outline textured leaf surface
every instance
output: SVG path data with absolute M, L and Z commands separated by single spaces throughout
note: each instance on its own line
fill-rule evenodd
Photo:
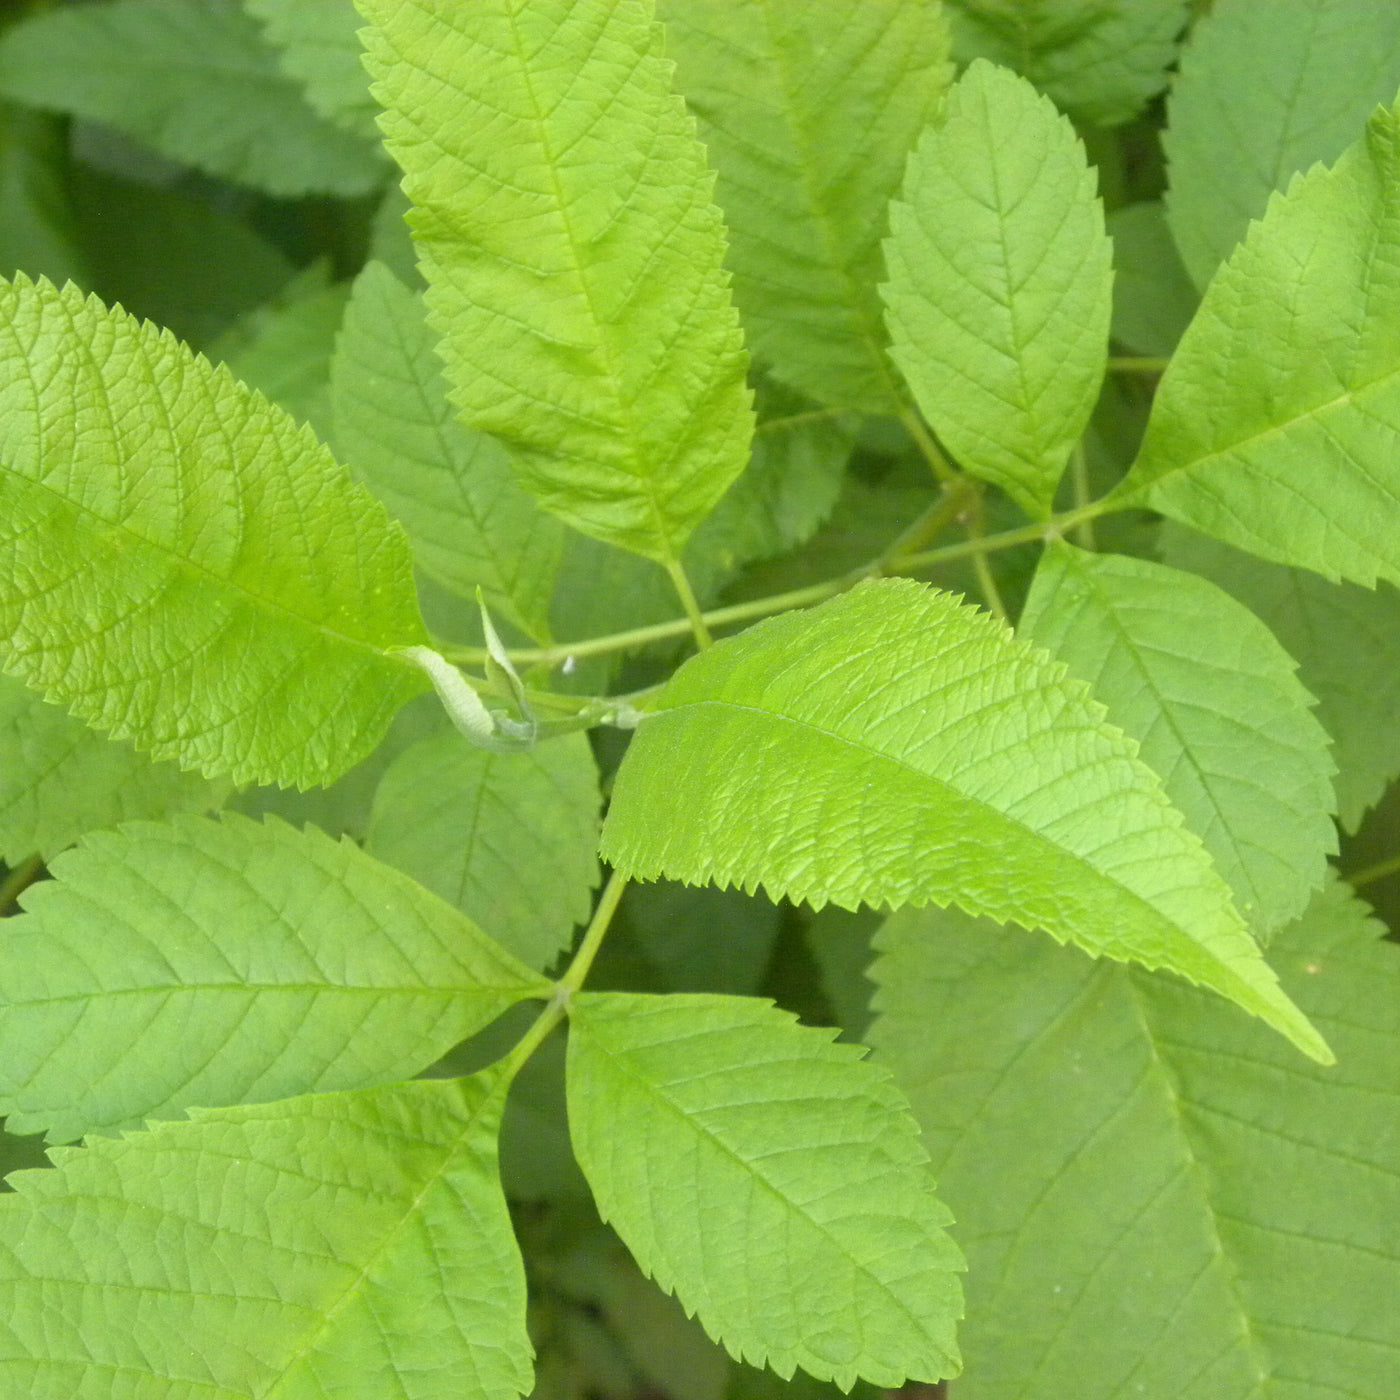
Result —
M 1276 984 L 1197 838 L 1187 832 L 1133 743 L 1106 722 L 1102 707 L 1042 651 L 1018 640 L 989 616 L 910 580 L 862 585 L 818 609 L 765 622 L 687 661 L 653 703 L 618 772 L 602 844 L 605 858 L 634 875 L 765 887 L 771 895 L 848 907 L 957 902 L 968 910 L 1046 930 L 1100 955 L 1171 968 L 1236 1000 L 1317 1056 L 1327 1051 Z
M 324 117 L 371 142 L 380 140 L 375 118 L 378 109 L 369 91 L 369 82 L 362 63 L 358 32 L 361 22 L 351 0 L 244 0 L 246 10 L 262 23 L 268 40 L 278 49 L 282 71 L 302 84 L 309 104 Z
M 10 677 L 0 676 L 0 859 L 13 865 L 32 853 L 53 856 L 87 832 L 134 818 L 163 816 L 170 812 L 201 811 L 221 804 L 228 786 L 164 763 L 155 763 L 126 744 L 106 739 Z
M 1400 728 L 1394 721 L 1400 710 L 1400 592 L 1385 583 L 1370 591 L 1351 584 L 1331 584 L 1308 571 L 1275 566 L 1170 524 L 1161 535 L 1166 559 L 1172 564 L 1202 574 L 1233 595 L 1261 617 L 1297 663 L 1300 681 L 1318 699 L 1317 716 L 1332 739 L 1338 771 L 1334 779 L 1341 824 L 1351 832 L 1400 772 Z
M 186 817 L 168 825 L 137 823 L 91 837 L 53 863 L 54 879 L 26 892 L 23 915 L 6 924 L 7 953 L 0 976 L 0 1106 L 15 1131 L 45 1130 L 65 1141 L 89 1131 L 132 1126 L 148 1116 L 172 1117 L 189 1105 L 219 1106 L 322 1090 L 361 1088 L 410 1077 L 516 1002 L 550 989 L 458 912 L 347 841 L 336 843 L 319 832 L 227 815 L 222 822 Z
M 598 879 L 597 846 L 600 799 L 596 766 L 586 737 L 579 733 L 548 741 L 525 753 L 499 754 L 470 746 L 454 730 L 417 742 L 390 764 L 376 791 L 367 848 L 463 911 L 482 929 L 533 967 L 550 964 L 591 911 L 591 892 Z
M 305 428 L 159 330 L 66 288 L 20 281 L 0 286 L 0 551 L 0 622 L 8 668 L 89 723 L 167 759 L 244 779 L 304 786 L 336 776 L 372 750 L 399 706 L 427 684 L 383 649 L 423 641 L 405 541 L 379 508 Z
M 939 6 L 884 0 L 766 0 L 740 5 L 727 0 L 662 0 L 657 9 L 668 28 L 668 53 L 677 62 L 677 81 L 699 121 L 701 135 L 719 175 L 716 190 L 729 229 L 736 296 L 754 352 L 778 375 L 820 402 L 886 414 L 898 410 L 903 395 L 885 356 L 886 339 L 877 287 L 882 275 L 881 243 L 889 201 L 901 185 L 907 153 L 936 112 L 951 75 L 946 28 Z
M 30 1400 L 110 1400 L 116 1393 L 151 1400 L 316 1400 L 353 1393 L 357 1400 L 508 1400 L 531 1387 L 524 1275 L 498 1179 L 495 1143 L 504 1088 L 489 1075 L 467 1080 L 421 1082 L 199 1114 L 196 1121 L 53 1153 L 59 1169 L 11 1176 L 16 1193 L 0 1198 L 0 1386 Z
M 408 530 L 418 565 L 445 586 L 470 599 L 480 585 L 490 605 L 540 642 L 549 638 L 549 604 L 565 543 L 565 527 L 541 511 L 516 479 L 505 449 L 495 440 L 460 425 L 450 407 L 422 302 L 382 264 L 370 263 L 356 281 L 331 368 L 337 447 Z
M 1332 161 L 1359 135 L 1376 104 L 1392 102 L 1400 85 L 1400 8 L 1367 0 L 1235 0 L 1217 4 L 1195 25 L 1168 102 L 1168 125 L 1162 140 L 1169 163 L 1168 214 L 1183 260 L 1198 285 L 1203 288 L 1245 233 L 1250 220 L 1262 217 L 1271 192 L 1285 188 L 1291 175 L 1319 161 Z
M 1117 495 L 1117 503 L 1138 502 L 1261 557 L 1369 585 L 1379 576 L 1400 581 L 1400 201 L 1400 109 L 1382 109 L 1372 118 L 1364 140 L 1348 150 L 1332 169 L 1316 167 L 1271 201 L 1267 212 L 1215 278 L 1160 385 L 1139 457 Z
M 681 100 L 670 92 L 661 32 L 641 0 L 482 0 L 461 13 L 424 0 L 358 0 L 371 25 L 365 41 L 389 149 L 405 170 L 404 187 L 416 207 L 409 216 L 428 289 L 429 322 L 440 336 L 453 400 L 467 424 L 503 439 L 524 482 L 551 511 L 598 539 L 662 560 L 677 559 L 686 537 L 743 467 L 752 425 L 742 340 L 723 268 L 724 235 L 703 153 Z
M 1106 363 L 1112 292 L 1111 249 L 1083 146 L 1052 104 L 1015 75 L 979 60 L 950 92 L 943 122 L 925 134 L 912 157 L 900 199 L 892 206 L 885 297 L 895 358 L 929 422 L 965 470 L 1004 488 L 1035 515 L 1048 515 L 1061 471 L 1093 408 Z
M 1220 589 L 1196 575 L 1126 556 L 1089 554 L 1061 542 L 1047 549 L 1020 619 L 1021 634 L 1043 646 L 1091 686 L 1112 721 L 1141 744 L 1141 759 L 1161 775 L 1166 793 L 1204 844 L 1252 926 L 1266 934 L 1303 912 L 1336 846 L 1328 735 L 1309 710 L 1314 701 L 1294 676 L 1295 664 L 1259 618 Z
M 948 9 L 956 56 L 964 63 L 979 56 L 1016 70 L 1072 114 L 1106 126 L 1126 121 L 1167 84 L 1168 70 L 1176 55 L 1176 42 L 1189 16 L 1188 0 L 949 0 Z
M 1286 985 L 1338 1050 L 1338 1066 L 1322 1071 L 1196 991 L 954 914 L 901 912 L 881 932 L 874 1044 L 913 1100 L 939 1180 L 969 1254 L 966 1370 L 956 1389 L 968 1400 L 1134 1400 L 1165 1395 L 1187 1400 L 1388 1400 L 1393 1393 L 1400 1321 L 1386 1302 L 1400 1291 L 1400 1137 L 1392 1128 L 1400 1090 L 1400 952 L 1342 885 L 1334 884 L 1272 946 Z
M 572 1142 L 604 1218 L 612 1223 L 643 1267 L 736 1356 L 789 1377 L 796 1366 L 848 1388 L 858 1376 L 887 1387 L 957 1371 L 954 1323 L 960 1315 L 959 1252 L 943 1231 L 949 1218 L 939 1203 L 903 1099 L 883 1073 L 862 1061 L 860 1047 L 832 1044 L 832 1032 L 798 1026 L 791 1015 L 748 997 L 582 994 L 570 1006 L 568 1101 Z
M 33 15 L 8 29 L 0 43 L 0 93 L 14 100 L 108 124 L 179 162 L 286 197 L 318 191 L 346 196 L 366 193 L 384 180 L 385 166 L 375 147 L 319 117 L 305 102 L 298 83 L 280 73 L 275 52 L 263 43 L 257 23 L 232 0 L 119 0 L 114 4 L 66 8 Z

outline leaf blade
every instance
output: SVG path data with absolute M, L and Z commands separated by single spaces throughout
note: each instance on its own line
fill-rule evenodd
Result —
M 1253 1027 L 1242 1037 L 1218 1008 L 1172 980 L 1086 962 L 1075 953 L 949 913 L 900 913 L 878 934 L 876 1048 L 912 1097 L 941 1181 L 964 1230 L 970 1257 L 967 1395 L 972 1400 L 1072 1391 L 1086 1400 L 1125 1400 L 1133 1394 L 1168 1394 L 1190 1400 L 1278 1400 L 1336 1389 L 1378 1400 L 1389 1392 L 1398 1336 L 1394 1317 L 1358 1301 L 1389 1294 L 1400 1264 L 1388 1221 L 1396 1210 L 1396 1142 L 1375 1130 L 1377 1108 L 1400 1095 L 1395 1071 L 1397 958 L 1378 926 L 1338 881 L 1273 945 L 1289 988 L 1340 1051 L 1338 1068 L 1306 1066 Z
M 679 1297 L 732 1352 L 789 1376 L 795 1365 L 847 1388 L 859 1374 L 884 1385 L 947 1374 L 958 1366 L 951 1325 L 958 1313 L 958 1252 L 942 1231 L 948 1219 L 934 1196 L 899 1096 L 880 1072 L 860 1062 L 861 1049 L 831 1044 L 831 1033 L 798 1027 L 791 1016 L 748 998 L 584 993 L 571 1004 L 567 1094 L 575 1150 L 604 1216 L 615 1224 L 646 1271 Z M 698 1197 L 694 1214 L 676 1209 L 649 1179 L 679 1164 L 677 1177 Z M 646 1145 L 633 1161 L 616 1152 L 616 1124 L 629 1121 Z M 737 1211 L 747 1220 L 742 1262 L 735 1261 L 730 1226 Z M 777 1315 L 764 1319 L 763 1302 Z
M 420 1082 L 201 1114 L 197 1120 L 55 1153 L 57 1170 L 16 1173 L 0 1203 L 0 1290 L 6 1297 L 0 1378 L 36 1400 L 111 1395 L 113 1384 L 137 1384 L 149 1396 L 265 1396 L 296 1400 L 352 1391 L 366 1400 L 459 1400 L 464 1373 L 489 1400 L 508 1400 L 529 1390 L 531 1347 L 525 1329 L 525 1279 L 497 1174 L 495 1144 L 505 1086 L 489 1073 L 469 1080 Z
M 1392 466 L 1400 418 L 1400 338 L 1394 333 L 1400 288 L 1390 260 L 1400 241 L 1400 211 L 1392 194 L 1400 164 L 1400 113 L 1383 108 L 1373 116 L 1364 140 L 1348 149 L 1332 168 L 1316 167 L 1272 199 L 1267 212 L 1216 276 L 1160 384 L 1139 457 L 1111 498 L 1116 506 L 1136 501 L 1263 558 L 1372 586 L 1377 578 L 1400 579 L 1400 554 L 1393 529 L 1400 486 Z
M 416 207 L 408 216 L 428 286 L 429 322 L 441 337 L 451 396 L 466 423 L 506 441 L 522 481 L 546 507 L 586 534 L 661 561 L 677 559 L 685 539 L 741 469 L 752 428 L 743 344 L 722 267 L 723 231 L 693 124 L 670 89 L 660 32 L 643 4 L 553 0 L 523 8 L 502 0 L 473 6 L 467 24 L 459 26 L 424 0 L 358 0 L 369 22 L 367 55 L 389 150 L 405 169 L 405 188 Z M 488 148 L 470 138 L 477 118 L 493 136 Z M 445 85 L 457 101 L 434 100 Z
M 1303 912 L 1337 844 L 1330 814 L 1335 807 L 1327 735 L 1310 711 L 1313 701 L 1294 677 L 1294 663 L 1256 616 L 1202 579 L 1127 556 L 1092 555 L 1061 542 L 1047 547 L 1017 629 L 1066 663 L 1108 708 L 1110 719 L 1141 744 L 1143 761 L 1163 776 L 1165 791 L 1204 843 L 1250 924 L 1266 935 Z
M 819 905 L 948 902 L 1073 940 L 1098 955 L 1169 967 L 1240 1002 L 1315 1056 L 1329 1053 L 1280 991 L 1195 836 L 1188 834 L 1130 741 L 1103 722 L 1103 710 L 1042 653 L 1014 639 L 994 620 L 909 580 L 860 586 L 819 609 L 762 623 L 687 662 L 653 704 L 618 772 L 604 832 L 602 855 L 630 874 L 756 886 Z
M 716 192 L 728 224 L 735 293 L 754 352 L 776 375 L 822 403 L 880 413 L 899 412 L 905 396 L 886 358 L 886 339 L 878 291 L 886 209 L 903 176 L 905 157 L 921 130 L 933 119 L 951 75 L 946 29 L 939 8 L 860 0 L 808 0 L 735 6 L 726 0 L 671 0 L 659 6 L 678 77 L 718 173 Z
M 0 1103 L 16 1131 L 46 1130 L 55 1141 L 137 1125 L 147 1117 L 172 1117 L 193 1104 L 207 1107 L 378 1085 L 415 1074 L 519 1000 L 547 993 L 549 987 L 468 920 L 391 868 L 316 831 L 228 815 L 220 822 L 190 817 L 165 825 L 141 822 L 92 836 L 53 863 L 54 879 L 26 893 L 23 913 L 8 925 L 12 952 L 0 977 L 0 1042 L 5 1048 Z
M 426 687 L 410 668 L 385 653 L 423 638 L 405 544 L 379 508 L 305 428 L 153 326 L 85 298 L 78 289 L 20 280 L 0 287 L 0 361 L 7 374 L 0 410 L 8 441 L 0 484 L 4 502 L 0 539 L 6 558 L 0 612 L 8 669 L 94 726 L 186 766 L 290 786 L 329 780 L 372 751 L 398 707 Z
M 885 298 L 893 354 L 931 425 L 966 470 L 1005 489 L 1034 515 L 1049 515 L 1060 473 L 1089 419 L 1106 366 L 1112 290 L 1111 250 L 1084 150 L 1066 119 L 1022 80 L 979 59 L 950 91 L 942 123 L 926 132 L 911 158 L 903 190 L 891 208 Z

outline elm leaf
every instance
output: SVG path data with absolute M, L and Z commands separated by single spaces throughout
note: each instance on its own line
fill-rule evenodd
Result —
M 195 1121 L 51 1152 L 57 1169 L 15 1172 L 0 1208 L 0 1389 L 37 1400 L 106 1400 L 118 1393 L 168 1400 L 192 1396 L 314 1400 L 353 1393 L 357 1400 L 510 1400 L 532 1388 L 524 1273 L 499 1179 L 495 1149 L 506 1083 L 497 1072 L 462 1080 L 425 1081 L 197 1113 Z
M 25 892 L 23 914 L 6 922 L 7 953 L 0 975 L 0 1107 L 15 1131 L 47 1130 L 57 1140 L 139 1124 L 144 1117 L 176 1117 L 182 1108 L 276 1099 L 307 1092 L 369 1087 L 416 1074 L 519 1000 L 548 993 L 549 987 L 465 917 L 400 873 L 310 827 L 302 833 L 273 818 L 262 824 L 229 814 L 222 821 L 185 817 L 165 825 L 141 822 L 91 836 L 52 863 L 54 878 Z
M 885 246 L 890 278 L 883 289 L 894 355 L 928 421 L 965 471 L 1004 488 L 1033 515 L 1048 516 L 1061 472 L 1088 422 L 1106 366 L 1112 291 L 1111 249 L 1085 152 L 1069 123 L 1024 80 L 979 59 L 950 92 L 942 122 L 925 133 L 912 156 L 901 195 L 891 207 L 891 234 Z
M 960 1254 L 943 1229 L 950 1219 L 936 1199 L 911 1117 L 883 1071 L 862 1062 L 863 1048 L 832 1043 L 835 1032 L 804 1027 L 769 1003 L 739 996 L 582 994 L 571 1003 L 567 1079 L 570 1135 L 603 1217 L 613 1224 L 643 1268 L 684 1304 L 733 1355 L 789 1378 L 796 1366 L 848 1389 L 858 1376 L 889 1387 L 953 1374 L 959 1366 L 952 1328 L 961 1313 Z
M 429 323 L 440 338 L 451 398 L 467 425 L 500 437 L 520 477 L 546 508 L 587 534 L 665 563 L 677 561 L 686 538 L 744 466 L 752 425 L 743 343 L 723 266 L 724 234 L 702 148 L 680 98 L 672 93 L 661 29 L 643 0 L 479 0 L 464 9 L 426 0 L 357 0 L 370 26 L 363 32 L 388 149 L 404 169 L 411 227 L 425 279 Z
M 205 773 L 304 787 L 335 778 L 373 750 L 399 707 L 427 686 L 409 665 L 386 652 L 424 639 L 403 535 L 305 427 L 156 327 L 80 293 L 20 277 L 0 286 L 0 631 L 6 668 L 96 728 Z
M 1266 935 L 1303 912 L 1337 843 L 1330 815 L 1335 808 L 1327 734 L 1309 710 L 1314 701 L 1294 676 L 1295 664 L 1256 615 L 1207 580 L 1147 561 L 1082 551 L 1061 542 L 1046 549 L 1017 630 L 1055 655 L 1092 688 L 1113 721 L 1140 743 L 1142 760 L 1162 776 L 1165 791 L 1203 842 L 1253 928 Z
M 602 848 L 605 858 L 632 876 L 763 887 L 773 896 L 850 907 L 955 902 L 970 911 L 1044 930 L 1100 956 L 1171 969 L 1234 1000 L 1322 1061 L 1330 1057 L 1323 1042 L 1283 994 L 1208 857 L 1130 741 L 1113 726 L 1083 683 L 1065 678 L 1062 666 L 986 614 L 908 579 L 864 584 L 812 611 L 771 619 L 690 659 L 650 703 L 616 777 Z

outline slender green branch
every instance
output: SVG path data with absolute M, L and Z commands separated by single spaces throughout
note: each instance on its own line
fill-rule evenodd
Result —
M 813 422 L 829 421 L 835 418 L 851 414 L 854 410 L 828 407 L 768 419 L 758 423 L 755 428 L 755 436 L 782 430 L 788 430 L 795 426 Z
M 959 476 L 947 483 L 940 497 L 891 543 L 873 563 L 868 572 L 878 574 L 898 572 L 903 558 L 926 545 L 980 498 L 980 485 L 970 478 Z
M 0 916 L 7 914 L 21 893 L 33 883 L 43 871 L 44 861 L 40 855 L 34 853 L 9 870 L 0 882 Z
M 675 559 L 667 561 L 666 567 L 681 601 L 698 648 L 702 651 L 712 645 L 713 639 L 707 627 L 704 614 L 700 607 L 682 563 Z
M 957 478 L 959 474 L 950 462 L 917 413 L 908 407 L 900 413 L 900 419 L 934 473 L 941 481 L 948 483 Z
M 986 551 L 979 551 L 972 556 L 974 572 L 984 601 L 991 612 L 1003 623 L 1009 625 L 1010 620 L 988 560 Z M 985 539 L 985 511 L 980 495 L 972 509 L 968 530 L 968 542 Z
M 1400 854 L 1373 864 L 1345 877 L 1353 888 L 1359 888 L 1385 878 L 1400 871 Z
M 565 1016 L 569 1000 L 581 987 L 597 955 L 628 882 L 629 878 L 613 870 L 600 896 L 587 929 L 566 971 L 556 983 L 554 995 L 504 1061 L 507 1072 L 511 1079 Z
M 1111 372 L 1150 375 L 1160 375 L 1167 367 L 1169 360 L 1161 357 L 1111 357 L 1108 362 L 1108 367 Z
M 871 564 L 827 580 L 795 590 L 705 611 L 701 616 L 708 629 L 720 629 L 791 610 L 813 606 L 843 592 L 863 580 L 886 573 L 911 573 L 963 558 L 1056 537 L 1083 522 L 1117 509 L 1096 501 L 1082 508 L 1011 530 L 886 560 L 883 555 Z M 516 666 L 561 664 L 569 660 L 604 655 L 686 636 L 694 631 L 690 620 L 685 618 L 545 648 L 521 648 L 510 652 Z M 456 664 L 482 664 L 486 654 L 482 648 L 443 647 L 441 653 Z
M 1087 458 L 1082 439 L 1073 448 L 1071 456 L 1071 480 L 1076 510 L 1082 510 L 1090 504 L 1091 494 Z M 1080 521 L 1073 529 L 1079 546 L 1091 551 L 1097 548 L 1091 516 Z

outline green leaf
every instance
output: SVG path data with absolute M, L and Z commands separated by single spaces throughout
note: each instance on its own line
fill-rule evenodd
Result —
M 548 609 L 565 543 L 565 527 L 541 511 L 516 480 L 507 453 L 496 440 L 461 426 L 453 416 L 421 300 L 380 263 L 369 263 L 356 281 L 332 363 L 332 392 L 338 449 L 408 530 L 418 565 L 447 588 L 471 599 L 480 586 L 490 606 L 541 643 L 550 637 Z
M 729 0 L 661 0 L 657 10 L 668 27 L 668 51 L 718 175 L 716 191 L 730 231 L 734 293 L 755 353 L 774 373 L 822 403 L 875 412 L 898 412 L 904 396 L 888 362 L 879 293 L 887 205 L 901 184 L 906 156 L 923 128 L 934 118 L 951 75 L 946 28 L 939 6 L 868 0 L 831 6 L 830 0 L 768 0 L 738 5 Z
M 1400 581 L 1400 436 L 1400 109 L 1380 109 L 1363 139 L 1330 168 L 1316 167 L 1271 201 L 1267 212 L 1216 276 L 1160 384 L 1139 458 L 1113 498 L 1115 505 L 1142 504 L 1261 557 L 1371 586 L 1379 576 Z
M 315 266 L 291 281 L 272 302 L 245 316 L 206 351 L 211 360 L 225 363 L 238 378 L 302 421 L 310 423 L 324 439 L 331 416 L 328 402 L 330 361 L 351 289 L 344 284 L 330 284 L 323 264 Z
M 1333 884 L 1272 946 L 1286 984 L 1338 1050 L 1338 1066 L 1321 1071 L 1196 991 L 954 914 L 902 912 L 879 934 L 877 1050 L 910 1095 L 969 1256 L 966 1374 L 958 1383 L 959 1400 L 1071 1395 L 1078 1400 L 1302 1400 L 1325 1396 L 1386 1400 L 1393 1394 L 1400 1319 L 1386 1301 L 1400 1294 L 1400 1136 L 1389 1129 L 1400 1092 L 1400 953 L 1342 884 Z
M 53 878 L 25 893 L 23 915 L 6 922 L 7 955 L 0 973 L 0 1104 L 15 1131 L 45 1130 L 57 1141 L 138 1124 L 145 1117 L 173 1117 L 183 1108 L 275 1099 L 310 1091 L 365 1088 L 413 1075 L 521 999 L 548 993 L 550 986 L 489 939 L 476 925 L 398 872 L 317 831 L 228 815 L 221 822 L 187 817 L 166 825 L 142 822 L 94 835 L 52 863 Z
M 1168 72 L 1176 57 L 1176 42 L 1188 19 L 1189 0 L 947 0 L 956 57 L 963 63 L 980 57 L 1017 70 L 1068 112 L 1095 124 L 1114 125 L 1133 118 L 1149 98 L 1167 86 Z
M 978 60 L 951 91 L 942 123 L 925 134 L 911 158 L 902 196 L 891 208 L 891 235 L 885 246 L 890 278 L 884 289 L 895 360 L 940 439 L 968 472 L 1003 487 L 1033 515 L 1048 516 L 1062 468 L 1089 419 L 1105 369 L 1111 310 L 1111 250 L 1083 145 L 1049 101 L 1013 74 Z
M 1294 676 L 1295 663 L 1254 613 L 1200 577 L 1140 559 L 1086 553 L 1061 542 L 1047 548 L 1022 614 L 1019 631 L 1063 661 L 1107 707 L 1109 719 L 1141 744 L 1141 759 L 1162 776 L 1165 792 L 1206 847 L 1253 928 L 1266 935 L 1301 913 L 1324 876 L 1327 855 L 1336 851 L 1328 735 L 1309 710 L 1315 702 Z
M 305 428 L 164 333 L 68 288 L 22 280 L 0 286 L 0 427 L 6 443 L 0 473 L 0 622 L 8 668 L 97 728 L 205 772 L 303 787 L 335 776 L 372 751 L 398 707 L 427 684 L 384 648 L 418 643 L 422 634 L 403 536 Z
M 1400 772 L 1400 727 L 1393 722 L 1400 709 L 1400 592 L 1385 583 L 1370 591 L 1351 584 L 1330 584 L 1311 572 L 1272 565 L 1170 524 L 1161 535 L 1165 558 L 1172 564 L 1204 575 L 1244 603 L 1266 623 L 1298 665 L 1299 679 L 1317 699 L 1317 717 L 1331 738 L 1338 771 L 1334 779 L 1341 825 L 1353 832 Z
M 1392 102 L 1400 85 L 1400 8 L 1367 0 L 1289 0 L 1287 7 L 1237 2 L 1215 6 L 1194 27 L 1168 101 L 1168 125 L 1162 139 L 1169 165 L 1168 215 L 1183 261 L 1202 289 L 1246 232 L 1250 220 L 1263 216 L 1270 194 L 1287 186 L 1290 176 L 1320 161 L 1332 162 L 1358 136 L 1376 104 Z
M 966 909 L 1071 939 L 1095 954 L 1172 969 L 1235 1000 L 1320 1059 L 1328 1050 L 1280 990 L 1206 855 L 1128 739 L 1106 723 L 1104 709 L 1056 663 L 990 617 L 910 580 L 868 583 L 810 612 L 773 618 L 687 662 L 652 702 L 617 775 L 602 848 L 605 858 L 631 875 L 764 886 L 772 895 L 848 907 L 956 902 Z
M 58 285 L 69 279 L 88 286 L 92 278 L 79 242 L 79 234 L 66 185 L 67 135 L 62 122 L 50 115 L 3 106 L 0 110 L 0 205 L 5 211 L 0 226 L 0 276 L 12 277 L 16 271 L 49 278 Z
M 863 1048 L 832 1043 L 833 1032 L 801 1027 L 791 1015 L 748 997 L 584 994 L 571 1002 L 567 1107 L 575 1150 L 600 1207 L 647 1273 L 678 1298 L 733 1355 L 790 1376 L 796 1366 L 848 1388 L 860 1375 L 884 1387 L 949 1375 L 958 1367 L 953 1324 L 961 1314 L 960 1255 L 943 1230 L 949 1218 L 937 1201 L 904 1100 L 881 1070 L 862 1062 Z
M 1131 204 L 1108 215 L 1107 228 L 1113 244 L 1115 269 L 1112 337 L 1142 356 L 1170 357 L 1199 305 L 1199 295 L 1182 264 L 1160 203 L 1154 201 Z
M 0 93 L 12 100 L 107 124 L 149 145 L 168 158 L 284 197 L 319 192 L 349 196 L 366 193 L 384 181 L 385 168 L 376 148 L 319 117 L 304 101 L 298 84 L 280 73 L 275 52 L 263 44 L 257 23 L 233 0 L 119 0 L 115 3 L 36 13 L 9 28 L 0 40 Z
M 641 0 L 480 1 L 455 20 L 431 0 L 359 0 L 370 27 L 364 37 L 389 150 L 405 169 L 404 187 L 416 207 L 409 216 L 428 290 L 429 323 L 440 336 L 453 401 L 467 423 L 504 440 L 523 482 L 552 511 L 585 533 L 663 562 L 677 560 L 686 538 L 742 469 L 752 428 L 742 340 L 723 268 L 724 236 L 702 150 L 681 101 L 671 93 L 660 29 Z
M 281 70 L 304 86 L 306 100 L 321 116 L 372 143 L 379 140 L 376 118 L 378 109 L 370 93 L 367 75 L 361 62 L 358 32 L 361 23 L 351 0 L 243 0 L 246 10 L 262 23 L 267 40 L 278 50 Z
M 0 1387 L 33 1400 L 109 1400 L 117 1393 L 147 1400 L 308 1399 L 353 1394 L 357 1400 L 511 1400 L 532 1385 L 524 1274 L 497 1174 L 495 1144 L 505 1086 L 491 1074 L 469 1080 L 420 1082 L 198 1114 L 195 1121 L 52 1153 L 58 1169 L 13 1175 L 14 1194 L 0 1197 Z
M 498 754 L 468 744 L 453 730 L 414 743 L 388 767 L 376 791 L 367 840 L 368 849 L 449 901 L 530 966 L 545 968 L 569 942 L 576 925 L 587 920 L 599 874 L 596 856 L 600 800 L 597 770 L 585 735 L 575 734 L 552 740 L 524 753 Z
M 50 858 L 88 832 L 134 818 L 163 816 L 170 812 L 201 811 L 221 805 L 228 786 L 150 759 L 127 744 L 107 740 L 10 677 L 0 676 L 0 859 L 12 866 L 34 852 Z

